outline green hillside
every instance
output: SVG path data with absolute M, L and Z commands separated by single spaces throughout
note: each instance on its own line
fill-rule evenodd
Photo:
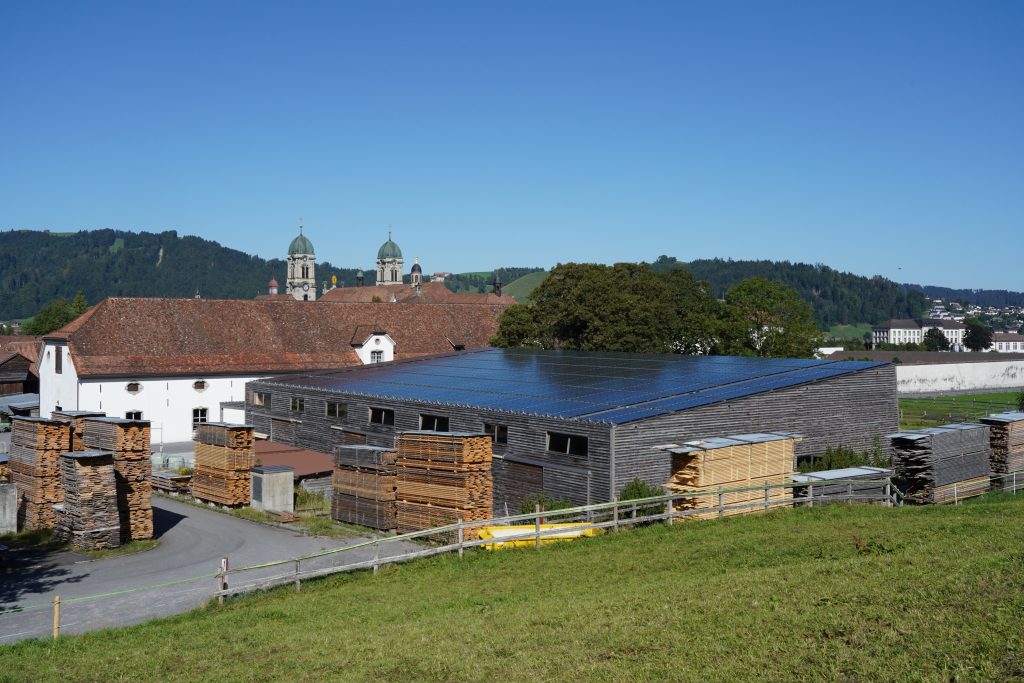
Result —
M 548 271 L 538 271 L 519 278 L 503 286 L 503 293 L 507 294 L 511 296 L 521 303 L 525 303 L 529 301 L 530 293 L 546 279 L 548 275 Z
M 958 506 L 901 508 L 836 505 L 640 529 L 536 550 L 473 552 L 383 568 L 379 574 L 364 573 L 303 582 L 301 594 L 289 587 L 129 628 L 0 647 L 3 681 L 320 681 L 628 681 L 1009 680 L 1024 677 L 1024 577 L 1020 547 L 1024 537 L 1024 498 L 1000 494 Z

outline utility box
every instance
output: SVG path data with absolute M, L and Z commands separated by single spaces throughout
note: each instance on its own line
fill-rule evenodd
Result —
M 0 483 L 0 534 L 13 533 L 17 532 L 17 520 L 18 506 L 17 491 L 14 484 Z
M 252 484 L 251 489 L 251 508 L 260 511 L 280 513 L 294 513 L 294 468 L 285 466 L 258 466 L 251 469 Z

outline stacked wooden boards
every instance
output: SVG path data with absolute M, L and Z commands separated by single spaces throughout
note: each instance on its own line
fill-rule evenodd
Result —
M 421 530 L 454 523 L 460 519 L 467 522 L 487 520 L 493 516 L 492 442 L 490 435 L 418 431 L 399 434 L 397 438 L 397 526 L 400 533 Z M 464 539 L 476 538 L 475 529 L 466 529 Z
M 116 497 L 121 531 L 121 541 L 125 543 L 135 540 L 149 539 L 153 536 L 151 435 L 150 422 L 107 417 L 84 417 L 82 441 L 86 449 L 112 453 L 115 476 Z
M 894 471 L 897 486 L 905 493 L 905 501 L 922 504 L 941 504 L 957 502 L 961 499 L 982 494 L 989 489 L 990 447 L 990 427 L 979 424 L 951 424 L 942 426 L 892 434 L 887 437 L 892 444 Z
M 340 446 L 335 448 L 332 482 L 332 518 L 338 521 L 360 525 L 382 530 L 392 530 L 396 528 L 397 453 L 395 449 L 359 445 L 355 446 Z
M 9 456 L 7 455 L 0 455 L 0 483 L 7 483 L 10 481 L 9 466 L 8 468 Z
M 116 489 L 113 453 L 108 451 L 74 451 L 61 455 L 61 480 L 65 495 L 58 517 L 58 536 L 78 547 L 88 549 L 100 549 L 118 547 L 121 543 L 121 528 Z
M 255 464 L 254 435 L 252 426 L 223 423 L 207 423 L 196 426 L 195 465 L 192 481 L 192 495 L 201 500 L 228 506 L 248 505 L 251 499 L 251 469 Z
M 765 501 L 764 487 L 788 483 L 793 472 L 794 446 L 801 437 L 797 434 L 778 432 L 779 433 L 748 434 L 691 441 L 680 444 L 667 444 L 654 447 L 671 454 L 671 477 L 665 486 L 670 492 L 702 494 L 679 499 L 674 504 L 674 509 L 697 519 L 741 514 L 763 510 Z M 769 489 L 768 498 L 771 507 L 788 504 L 792 499 L 792 488 L 777 487 Z M 714 493 L 720 489 L 734 489 L 746 487 L 761 487 L 755 490 Z M 721 512 L 716 508 L 720 506 L 736 506 Z
M 71 437 L 71 451 L 82 451 L 86 450 L 84 442 L 84 426 L 86 418 L 101 417 L 107 416 L 103 412 L 87 411 L 56 410 L 51 413 L 52 420 L 61 420 L 70 422 L 72 430 Z
M 38 418 L 16 417 L 12 419 L 12 430 L 9 463 L 11 481 L 15 484 L 19 496 L 18 529 L 56 528 L 57 519 L 53 505 L 63 503 L 64 493 L 61 483 L 60 455 L 70 450 L 71 428 L 68 422 Z
M 1019 473 L 1015 476 L 993 476 L 993 488 L 1001 488 L 1012 489 L 1016 483 L 1017 488 L 1024 487 L 1024 412 L 1008 412 L 985 417 L 979 420 L 990 428 L 990 447 L 991 451 L 990 468 L 993 475 L 1008 475 Z

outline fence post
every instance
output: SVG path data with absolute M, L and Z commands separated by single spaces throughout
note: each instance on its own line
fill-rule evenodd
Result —
M 884 494 L 885 498 L 884 505 L 887 507 L 893 507 L 892 495 L 891 490 L 891 481 L 887 479 L 887 482 L 884 487 Z
M 224 600 L 223 592 L 228 588 L 227 577 L 227 573 L 229 566 L 229 562 L 227 557 L 223 557 L 221 561 L 221 567 L 219 575 L 219 590 L 221 593 L 218 597 L 218 603 L 223 606 Z
M 768 482 L 766 481 L 764 485 L 764 507 L 765 511 L 769 511 L 770 507 L 770 491 Z
M 814 504 L 814 491 L 813 484 L 809 484 L 808 489 L 808 507 L 813 508 Z
M 1012 472 L 1012 494 L 1016 494 L 1016 472 Z
M 631 519 L 634 520 L 634 525 L 635 527 L 635 522 L 637 515 L 637 504 L 634 502 L 631 506 Z
M 541 506 L 539 502 L 535 506 L 535 548 L 539 550 L 541 545 L 541 539 L 540 535 L 541 529 Z
M 853 493 L 852 482 L 847 484 L 847 503 L 852 505 L 853 499 Z
M 667 525 L 672 526 L 673 524 L 673 500 L 670 494 L 666 502 Z
M 724 496 L 722 488 L 720 486 L 718 493 L 718 517 L 720 518 L 724 517 Z
M 59 638 L 60 624 L 60 596 L 55 594 L 53 601 L 53 639 L 55 640 Z
M 379 570 L 380 543 L 379 542 L 374 545 L 375 552 L 374 553 L 373 574 L 377 574 Z
M 458 518 L 457 534 L 458 550 L 458 555 L 461 560 L 463 557 L 464 551 L 463 547 L 464 537 L 463 523 L 463 519 L 460 515 Z
M 296 592 L 301 592 L 300 566 L 300 560 L 296 558 L 295 563 L 295 577 L 294 581 Z
M 954 505 L 959 505 L 958 494 L 957 482 L 953 482 Z
M 613 506 L 613 531 L 617 531 L 619 524 L 618 525 L 619 515 L 618 500 L 616 499 Z

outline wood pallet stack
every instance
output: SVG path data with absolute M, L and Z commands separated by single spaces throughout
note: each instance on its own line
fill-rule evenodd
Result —
M 18 529 L 56 528 L 57 518 L 53 505 L 63 503 L 64 493 L 61 484 L 60 455 L 70 449 L 71 428 L 67 422 L 44 419 L 16 417 L 12 419 L 12 432 L 9 459 L 10 476 L 17 489 L 19 497 Z
M 382 530 L 394 530 L 397 525 L 396 518 L 397 452 L 393 449 L 358 445 L 335 447 L 332 481 L 332 518 L 338 521 L 366 526 Z
M 490 519 L 493 515 L 492 443 L 489 435 L 419 431 L 399 434 L 397 438 L 397 526 L 400 533 L 421 530 L 454 523 L 460 519 L 469 522 Z M 467 528 L 463 538 L 474 540 L 477 536 L 476 529 Z
M 251 426 L 222 423 L 205 423 L 196 429 L 195 466 L 192 481 L 192 495 L 198 499 L 228 506 L 249 505 L 251 498 L 251 470 L 255 463 L 254 434 Z
M 1018 473 L 1015 477 L 1001 476 L 992 480 L 993 488 L 1012 489 L 1015 483 L 1018 489 L 1024 487 L 1024 412 L 1011 412 L 991 415 L 980 420 L 990 427 L 990 445 L 991 451 L 990 470 L 995 475 L 1007 475 Z
M 896 485 L 903 491 L 908 502 L 923 504 L 941 504 L 957 502 L 965 498 L 985 493 L 990 487 L 989 473 L 990 463 L 990 427 L 979 424 L 952 424 L 943 426 L 893 434 L 888 437 L 892 444 Z
M 665 487 L 672 493 L 704 493 L 690 497 L 678 499 L 674 504 L 674 510 L 691 513 L 689 517 L 700 519 L 720 516 L 718 505 L 741 507 L 723 510 L 721 517 L 763 511 L 765 499 L 764 485 L 774 486 L 789 482 L 793 473 L 794 447 L 800 436 L 794 433 L 775 433 L 739 435 L 655 446 L 659 450 L 671 453 L 671 476 Z M 792 499 L 792 488 L 779 488 L 769 489 L 768 500 L 772 508 L 788 504 Z M 748 491 L 712 493 L 720 489 L 733 489 L 745 487 L 762 487 Z
M 113 453 L 117 502 L 123 544 L 134 540 L 151 539 L 153 534 L 152 487 L 151 481 L 152 465 L 150 446 L 150 425 L 148 421 L 144 421 L 105 417 L 85 417 L 83 429 L 83 443 L 87 449 Z
M 61 455 L 61 480 L 65 495 L 64 503 L 59 508 L 57 531 L 59 537 L 78 547 L 88 549 L 101 549 L 117 547 L 121 544 L 121 529 L 116 490 L 113 453 L 106 451 L 74 451 Z
M 71 439 L 71 451 L 82 451 L 86 450 L 84 442 L 84 427 L 86 418 L 99 417 L 105 417 L 105 413 L 101 412 L 85 411 L 57 410 L 51 413 L 52 420 L 62 420 L 70 422 L 72 430 Z

